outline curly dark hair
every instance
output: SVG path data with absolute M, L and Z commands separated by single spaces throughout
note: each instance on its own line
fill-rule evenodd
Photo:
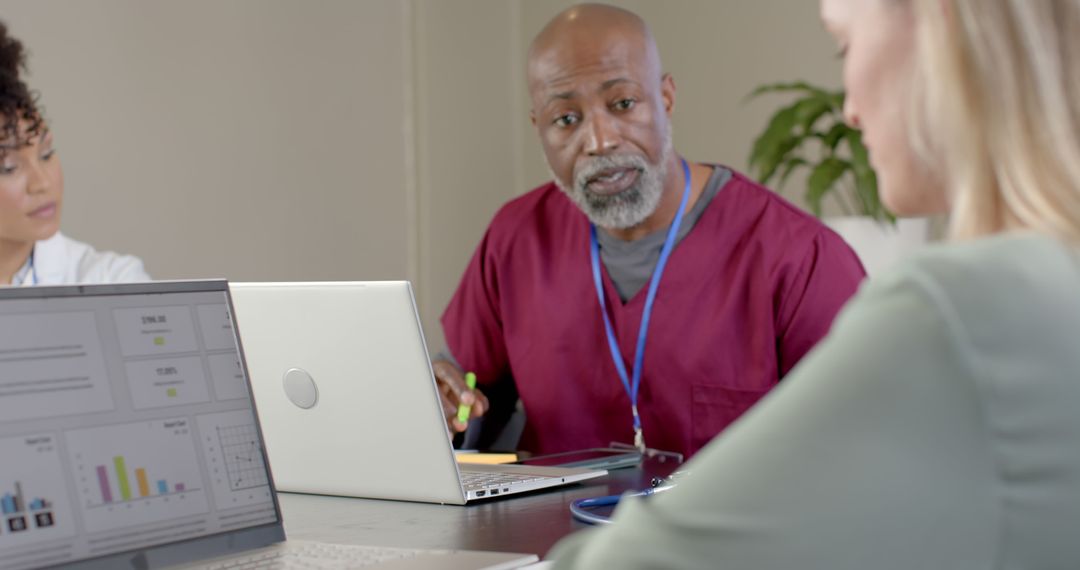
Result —
M 0 156 L 6 153 L 8 149 L 25 145 L 42 131 L 44 124 L 42 113 L 38 105 L 36 93 L 30 90 L 20 76 L 20 71 L 27 71 L 26 53 L 21 42 L 9 35 L 7 26 L 0 21 L 0 123 L 0 143 Z M 20 124 L 24 120 L 27 128 L 20 130 Z

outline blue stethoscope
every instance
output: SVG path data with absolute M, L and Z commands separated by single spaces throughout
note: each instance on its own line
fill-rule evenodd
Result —
M 591 509 L 616 505 L 623 497 L 646 497 L 666 490 L 672 487 L 663 487 L 661 488 L 650 488 L 637 492 L 585 499 L 579 499 L 572 502 L 570 506 L 571 515 L 575 519 L 588 524 L 611 524 L 611 517 L 603 515 L 592 512 Z
M 605 327 L 609 349 L 622 384 L 630 400 L 633 419 L 634 445 L 642 454 L 646 451 L 641 421 L 637 406 L 647 334 L 655 299 L 660 281 L 669 257 L 674 248 L 678 233 L 691 192 L 691 179 L 689 165 L 685 159 L 681 159 L 685 182 L 681 203 L 664 242 L 657 265 L 654 270 L 650 282 L 639 330 L 631 380 L 627 372 L 613 327 L 607 312 L 603 281 L 601 275 L 598 238 L 596 226 L 590 223 L 590 252 L 593 278 Z
M 677 472 L 668 478 L 653 478 L 651 487 L 638 492 L 630 492 L 620 495 L 613 495 L 583 499 L 578 499 L 571 502 L 570 507 L 572 518 L 588 524 L 608 524 L 612 522 L 610 517 L 593 512 L 592 509 L 615 506 L 621 499 L 629 497 L 646 497 L 664 492 L 676 486 L 675 480 L 678 476 L 686 474 L 683 472 Z

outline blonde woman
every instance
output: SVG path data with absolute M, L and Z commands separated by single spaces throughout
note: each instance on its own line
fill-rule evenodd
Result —
M 25 51 L 21 43 L 9 34 L 6 26 L 0 21 L 0 285 L 41 285 L 102 282 L 149 281 L 140 259 L 130 256 L 97 251 L 88 245 L 64 236 L 59 232 L 64 190 L 64 183 L 60 160 L 53 145 L 53 134 L 43 117 L 35 96 L 20 75 L 25 69 Z
M 625 500 L 611 527 L 570 537 L 553 552 L 559 568 L 788 568 L 834 570 L 1045 568 L 1080 569 L 1080 268 L 1080 0 L 822 0 L 822 17 L 843 53 L 847 120 L 864 130 L 886 203 L 895 211 L 910 216 L 950 210 L 951 238 L 890 275 L 867 284 L 836 321 L 829 337 L 771 394 L 688 464 L 690 476 L 674 490 L 650 499 Z

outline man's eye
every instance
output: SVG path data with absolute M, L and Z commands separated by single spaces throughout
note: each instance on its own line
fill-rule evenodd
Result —
M 577 116 L 573 114 L 567 114 L 559 116 L 553 122 L 556 126 L 563 127 L 567 127 L 575 124 L 580 120 Z
M 16 165 L 8 163 L 0 164 L 0 174 L 11 174 L 17 169 Z
M 40 156 L 40 160 L 47 161 L 52 158 L 55 154 L 56 150 L 51 148 L 44 152 Z
M 629 110 L 634 106 L 636 102 L 634 99 L 626 98 L 627 99 L 622 99 L 615 102 L 614 108 L 618 110 Z

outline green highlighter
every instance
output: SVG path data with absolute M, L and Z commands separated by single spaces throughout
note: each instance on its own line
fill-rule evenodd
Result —
M 469 418 L 471 411 L 471 406 L 462 404 L 458 409 L 457 419 L 462 423 L 468 423 Z M 465 374 L 465 381 L 469 390 L 475 389 L 476 385 L 476 375 L 470 371 Z

